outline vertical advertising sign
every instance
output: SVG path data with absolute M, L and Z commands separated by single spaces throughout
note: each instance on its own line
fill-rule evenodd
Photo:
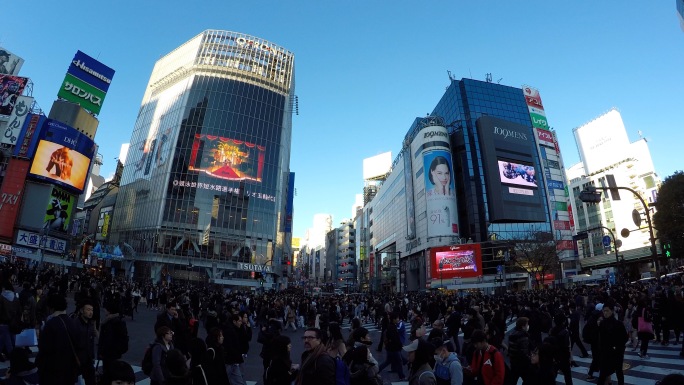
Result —
M 6 128 L 0 140 L 1 143 L 11 145 L 16 145 L 19 135 L 29 113 L 34 100 L 32 97 L 24 96 L 20 96 L 17 98 Z
M 285 221 L 284 232 L 288 233 L 292 233 L 293 209 L 293 201 L 295 185 L 295 173 L 290 171 L 288 181 L 288 192 L 285 211 L 286 213 L 285 217 Z
M 22 158 L 30 158 L 33 156 L 38 139 L 40 130 L 46 119 L 45 116 L 33 114 L 29 114 L 25 122 L 24 127 L 20 133 L 17 144 L 14 150 L 14 156 Z
M 78 104 L 95 114 L 99 114 L 105 97 L 114 75 L 115 71 L 79 50 L 74 57 L 68 69 L 67 73 L 58 93 L 58 97 Z
M 416 236 L 415 211 L 414 199 L 413 178 L 411 155 L 411 151 L 405 151 L 404 156 L 404 168 L 405 190 L 406 207 L 407 229 L 407 239 L 414 239 Z
M 374 252 L 370 252 L 369 255 L 369 279 L 373 279 L 375 275 L 375 254 Z
M 11 158 L 7 166 L 5 177 L 0 190 L 0 237 L 8 239 L 12 239 L 14 227 L 21 203 L 26 178 L 29 168 L 29 160 Z
M 407 156 L 413 157 L 410 162 L 420 171 L 422 165 L 423 173 L 415 175 L 417 186 L 424 185 L 426 207 L 427 233 L 427 238 L 458 235 L 459 233 L 456 195 L 454 177 L 455 177 L 451 154 L 448 131 L 444 126 L 432 125 L 423 128 L 416 136 L 411 143 L 411 151 Z
M 61 189 L 53 186 L 52 190 L 46 211 L 43 228 L 53 231 L 67 232 L 68 228 L 74 208 L 74 196 Z
M 20 57 L 15 55 L 8 50 L 0 46 L 0 74 L 14 75 L 18 75 L 20 69 L 25 61 Z

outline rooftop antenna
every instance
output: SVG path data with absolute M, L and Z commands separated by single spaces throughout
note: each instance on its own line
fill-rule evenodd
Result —
M 487 73 L 485 78 L 486 82 L 491 83 L 492 81 L 492 75 L 491 73 Z
M 500 78 L 499 80 L 498 78 L 497 84 L 501 84 L 500 83 L 503 79 L 504 78 Z
M 454 75 L 452 74 L 450 70 L 447 70 L 448 76 L 450 80 L 451 81 L 452 81 L 456 80 Z

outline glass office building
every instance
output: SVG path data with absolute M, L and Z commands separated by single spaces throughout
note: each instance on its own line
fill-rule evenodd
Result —
M 493 239 L 524 239 L 526 234 L 532 231 L 551 232 L 551 228 L 545 183 L 540 185 L 539 191 L 545 217 L 542 221 L 494 221 L 490 213 L 489 199 L 499 199 L 495 196 L 489 196 L 487 186 L 487 171 L 484 165 L 483 149 L 477 122 L 480 117 L 492 117 L 523 126 L 520 130 L 531 139 L 534 135 L 527 104 L 522 89 L 498 84 L 470 79 L 453 80 L 431 114 L 442 117 L 449 127 L 454 167 L 461 172 L 456 171 L 457 185 L 457 200 L 459 204 L 459 221 L 461 225 L 461 236 L 467 236 L 477 243 Z M 537 151 L 531 154 L 533 165 L 541 165 Z
M 284 48 L 263 39 L 234 32 L 206 30 L 159 60 L 153 69 L 134 128 L 112 224 L 112 242 L 123 246 L 124 254 L 136 261 L 126 272 L 159 280 L 184 279 L 214 282 L 237 286 L 273 286 L 279 272 L 274 267 L 281 267 L 290 237 L 285 215 L 288 190 L 294 87 L 294 54 Z

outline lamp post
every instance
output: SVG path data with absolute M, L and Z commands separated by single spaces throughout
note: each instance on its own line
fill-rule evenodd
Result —
M 618 253 L 619 246 L 618 241 L 615 236 L 613 232 L 610 228 L 603 226 L 595 226 L 597 227 L 590 228 L 584 231 L 578 233 L 578 235 L 580 234 L 587 233 L 591 231 L 602 229 L 607 230 L 610 235 L 612 239 L 613 246 L 615 250 L 616 258 L 616 268 L 619 268 L 620 261 L 619 258 L 619 251 Z
M 630 188 L 626 187 L 611 186 L 610 188 L 606 187 L 600 187 L 604 192 L 607 190 L 625 190 L 630 192 L 639 199 L 645 211 L 649 232 L 651 247 L 651 258 L 656 271 L 656 275 L 659 275 L 659 272 L 657 256 L 656 239 L 654 235 L 650 212 L 646 203 L 638 192 Z M 598 192 L 596 187 L 592 186 L 589 186 L 580 193 L 580 201 L 587 203 L 599 203 L 601 200 L 601 192 Z

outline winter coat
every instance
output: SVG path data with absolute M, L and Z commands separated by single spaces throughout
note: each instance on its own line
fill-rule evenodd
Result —
M 409 385 L 436 385 L 436 378 L 429 364 L 425 363 L 412 374 L 408 379 Z
M 471 373 L 475 376 L 481 376 L 483 380 L 484 385 L 503 385 L 505 374 L 505 364 L 503 355 L 494 347 L 490 345 L 486 351 L 476 351 L 473 355 L 471 366 Z
M 441 361 L 436 361 L 434 371 L 437 385 L 461 385 L 463 382 L 463 368 L 458 358 L 455 353 L 451 353 L 446 358 Z

